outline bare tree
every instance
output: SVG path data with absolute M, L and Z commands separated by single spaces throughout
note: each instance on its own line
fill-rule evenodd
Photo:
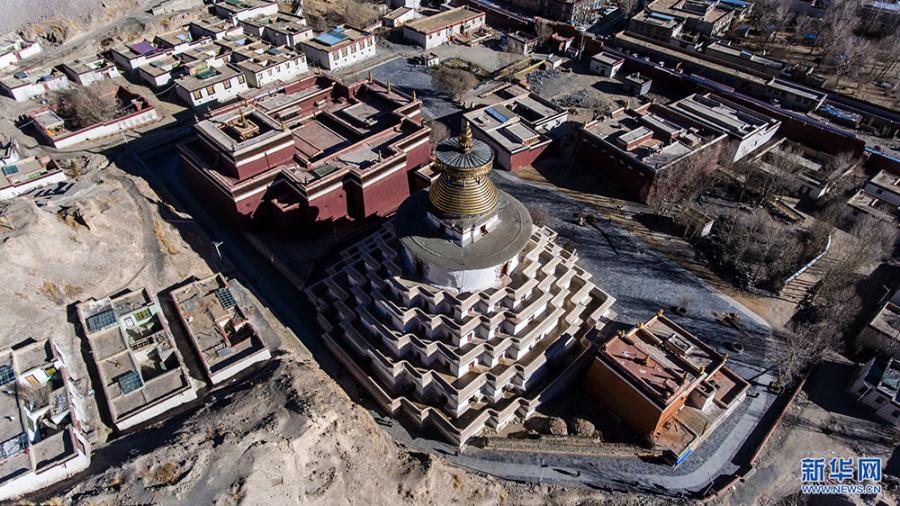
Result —
M 879 59 L 881 66 L 877 73 L 876 78 L 881 79 L 888 75 L 893 75 L 894 68 L 900 61 L 900 36 L 884 36 L 878 43 L 878 48 L 880 51 Z
M 79 129 L 116 118 L 119 109 L 119 105 L 114 94 L 109 92 L 109 89 L 96 85 L 87 87 L 79 86 L 73 86 L 67 89 L 56 92 L 54 98 L 56 113 L 67 121 L 72 128 Z
M 432 72 L 431 77 L 432 84 L 435 89 L 446 92 L 454 102 L 459 102 L 465 93 L 475 88 L 478 83 L 476 76 L 467 70 L 442 65 Z
M 843 79 L 854 79 L 869 65 L 873 57 L 872 44 L 869 39 L 852 35 L 848 35 L 832 46 L 826 60 L 833 69 L 837 77 L 835 88 L 839 88 L 840 84 Z
M 897 239 L 897 231 L 896 227 L 877 218 L 866 215 L 858 218 L 850 231 L 851 238 L 847 241 L 839 241 L 834 244 L 829 254 L 833 260 L 832 267 L 822 276 L 822 283 L 825 288 L 829 288 L 831 283 L 840 286 L 840 276 L 855 273 L 864 267 L 883 260 L 891 255 Z
M 554 32 L 552 27 L 549 21 L 543 18 L 536 18 L 534 24 L 534 30 L 536 37 L 539 42 L 543 43 L 550 39 Z
M 428 124 L 431 129 L 430 138 L 432 145 L 435 145 L 442 141 L 446 139 L 450 136 L 450 131 L 448 127 L 441 121 L 437 119 L 433 119 Z
M 773 150 L 764 155 L 762 159 L 765 165 L 752 162 L 743 161 L 735 165 L 735 171 L 745 176 L 744 190 L 756 197 L 752 200 L 752 205 L 759 206 L 765 204 L 775 197 L 792 191 L 799 176 L 800 166 L 792 160 L 798 149 L 788 146 L 779 151 Z
M 698 153 L 694 153 L 668 167 L 664 168 L 651 185 L 645 199 L 648 204 L 655 213 L 662 216 L 668 216 L 670 212 L 683 205 L 694 201 L 700 193 L 709 188 L 715 183 L 715 179 L 709 175 L 716 169 L 721 146 L 721 142 L 705 149 Z
M 618 0 L 616 2 L 627 18 L 631 13 L 632 13 L 639 4 L 641 0 Z

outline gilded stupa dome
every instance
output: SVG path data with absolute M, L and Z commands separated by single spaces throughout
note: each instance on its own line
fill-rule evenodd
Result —
M 433 183 L 429 192 L 429 201 L 432 208 L 447 217 L 460 218 L 484 215 L 494 210 L 499 200 L 499 192 L 487 175 L 492 168 L 494 156 L 490 147 L 482 141 L 473 138 L 470 126 L 466 121 L 462 134 L 458 137 L 447 139 L 438 144 L 434 151 L 437 169 L 440 173 L 439 178 Z

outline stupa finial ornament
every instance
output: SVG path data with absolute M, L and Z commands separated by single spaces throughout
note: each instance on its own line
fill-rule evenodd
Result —
M 472 149 L 473 141 L 473 137 L 469 121 L 468 120 L 464 120 L 463 130 L 460 136 L 460 147 L 463 152 L 467 152 Z

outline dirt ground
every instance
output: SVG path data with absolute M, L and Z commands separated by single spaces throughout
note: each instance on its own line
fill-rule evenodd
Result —
M 764 505 L 777 504 L 785 498 L 800 493 L 800 460 L 809 457 L 823 457 L 827 460 L 833 457 L 881 457 L 886 468 L 885 474 L 894 474 L 882 480 L 883 492 L 878 498 L 887 506 L 895 506 L 900 498 L 900 482 L 897 478 L 896 462 L 892 463 L 892 456 L 900 438 L 900 432 L 885 425 L 856 403 L 844 390 L 850 382 L 855 369 L 854 365 L 839 357 L 833 357 L 832 361 L 827 361 L 813 374 L 776 431 L 756 464 L 757 472 L 745 482 L 738 484 L 731 494 L 723 498 L 722 504 L 734 505 Z M 852 502 L 843 504 L 879 504 L 874 498 L 852 498 Z
M 488 505 L 663 504 L 650 498 L 613 498 L 588 490 L 508 483 L 453 468 L 433 456 L 407 451 L 391 441 L 363 408 L 352 401 L 312 361 L 287 354 L 243 388 L 225 400 L 204 407 L 159 442 L 156 450 L 141 454 L 82 481 L 58 499 L 67 504 L 113 505 L 118 504 L 345 504 Z

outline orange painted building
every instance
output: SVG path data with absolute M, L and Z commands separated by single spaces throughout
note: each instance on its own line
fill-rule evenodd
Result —
M 584 380 L 584 389 L 606 407 L 614 412 L 638 434 L 660 447 L 677 463 L 691 453 L 702 441 L 745 397 L 750 384 L 723 366 L 728 356 L 720 354 L 660 313 L 626 332 L 620 332 L 601 346 Z

